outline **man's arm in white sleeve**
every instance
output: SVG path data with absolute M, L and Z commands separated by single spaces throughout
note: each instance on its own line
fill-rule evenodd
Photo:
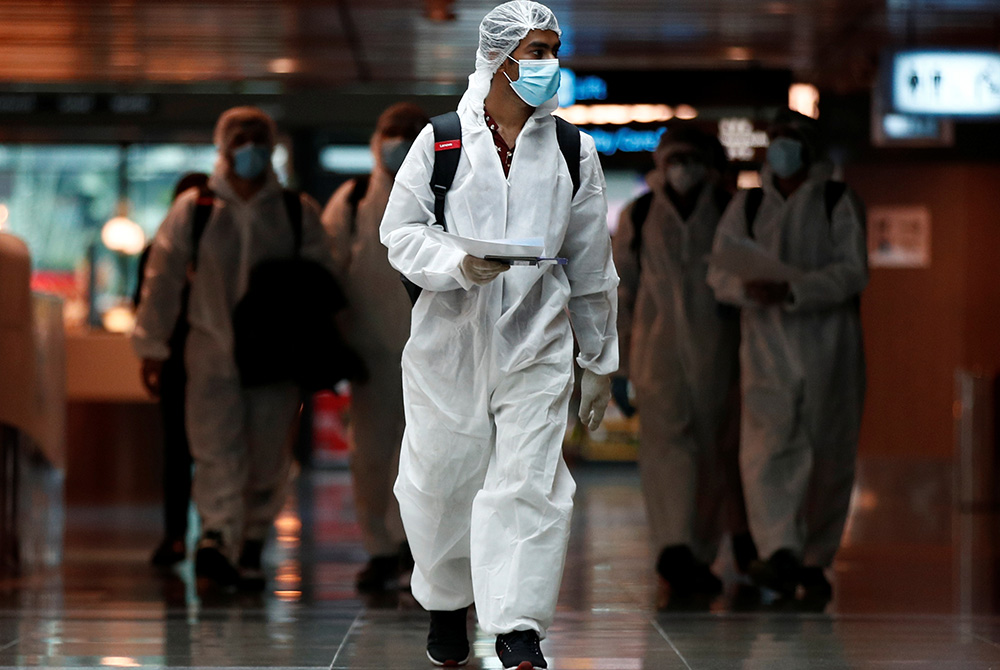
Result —
M 434 226 L 434 198 L 429 185 L 434 162 L 433 131 L 429 124 L 416 139 L 396 177 L 380 227 L 380 239 L 387 248 L 390 264 L 416 285 L 431 291 L 445 291 L 471 288 L 474 284 L 461 273 L 461 264 L 466 254 L 443 241 L 438 228 Z M 463 155 L 462 162 L 468 161 Z
M 746 204 L 747 192 L 743 191 L 735 196 L 730 202 L 719 223 L 713 244 L 713 252 L 717 252 L 734 242 L 747 239 Z M 746 296 L 742 280 L 735 275 L 710 265 L 707 276 L 707 282 L 713 290 L 717 301 L 723 303 L 739 306 L 745 306 L 751 304 Z
M 310 196 L 304 193 L 300 195 L 302 202 L 302 245 L 300 253 L 303 258 L 313 261 L 321 265 L 336 276 L 337 267 L 334 261 L 331 238 L 320 221 L 319 204 Z
M 806 311 L 824 309 L 837 306 L 855 298 L 867 286 L 868 276 L 864 205 L 852 190 L 848 189 L 834 207 L 830 224 L 830 234 L 833 244 L 833 262 L 822 268 L 808 273 L 790 283 L 790 291 L 786 306 L 789 311 Z
M 614 264 L 619 275 L 617 329 L 619 341 L 619 375 L 626 377 L 630 376 L 629 364 L 634 307 L 639 283 L 639 271 L 638 250 L 633 249 L 635 234 L 632 216 L 636 201 L 632 201 L 621 213 L 618 226 L 612 240 Z
M 192 228 L 194 212 L 198 191 L 192 188 L 177 198 L 160 227 L 153 241 L 145 272 L 140 302 L 131 339 L 134 351 L 141 359 L 164 360 L 170 356 L 169 340 L 181 314 L 183 289 L 187 279 L 188 266 L 192 256 Z
M 580 187 L 572 203 L 569 225 L 560 255 L 569 259 L 566 269 L 571 291 L 569 309 L 573 327 L 580 350 L 577 361 L 581 367 L 599 375 L 610 375 L 618 370 L 619 362 L 617 327 L 617 290 L 619 282 L 613 260 L 611 240 L 607 224 L 607 206 L 604 177 L 593 141 L 589 135 L 581 134 Z
M 351 207 L 350 197 L 357 185 L 357 180 L 349 180 L 338 188 L 328 202 L 321 215 L 321 221 L 325 230 L 331 239 L 333 258 L 340 277 L 346 276 L 349 270 L 351 259 L 353 242 L 352 227 L 356 225 L 357 209 Z

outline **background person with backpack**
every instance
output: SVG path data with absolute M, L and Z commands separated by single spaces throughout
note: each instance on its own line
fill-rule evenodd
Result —
M 380 231 L 392 265 L 421 290 L 412 311 L 411 332 L 402 361 L 406 424 L 395 491 L 414 559 L 412 594 L 432 614 L 427 653 L 436 664 L 463 664 L 470 654 L 466 615 L 473 601 L 483 631 L 497 637 L 495 647 L 503 668 L 547 668 L 539 643 L 553 621 L 567 549 L 575 484 L 561 453 L 573 383 L 573 334 L 577 335 L 583 372 L 581 418 L 592 430 L 599 426 L 611 395 L 609 375 L 619 367 L 616 322 L 617 283 L 606 219 L 605 181 L 593 140 L 550 114 L 557 107 L 559 28 L 553 12 L 539 3 L 519 0 L 495 7 L 481 22 L 476 67 L 457 112 L 437 118 L 419 135 L 396 178 Z M 544 255 L 569 259 L 566 265 L 515 266 L 466 255 L 442 230 L 478 240 L 542 238 Z
M 785 109 L 771 126 L 762 188 L 748 191 L 733 200 L 719 225 L 714 248 L 753 241 L 771 257 L 802 272 L 798 278 L 788 282 L 742 277 L 712 266 L 708 279 L 719 300 L 742 307 L 741 379 L 743 396 L 740 460 L 751 531 L 763 558 L 750 568 L 755 582 L 791 599 L 802 585 L 809 598 L 828 599 L 833 591 L 823 571 L 831 565 L 837 551 L 849 509 L 865 387 L 865 369 L 858 297 L 868 282 L 864 205 L 851 189 L 842 183 L 829 181 L 829 168 L 822 159 L 817 121 Z
M 618 403 L 628 409 L 625 385 L 631 379 L 640 411 L 640 475 L 653 545 L 658 554 L 656 570 L 673 597 L 719 594 L 723 584 L 710 570 L 724 530 L 735 531 L 734 547 L 753 550 L 747 533 L 737 466 L 738 445 L 732 423 L 738 420 L 738 366 L 739 322 L 731 309 L 721 309 L 706 281 L 707 263 L 718 223 L 731 197 L 720 181 L 727 160 L 718 139 L 692 126 L 675 125 L 666 132 L 653 156 L 656 168 L 647 178 L 651 190 L 624 209 L 614 239 L 615 263 L 620 275 L 618 324 L 621 366 L 613 383 Z M 728 528 L 728 503 L 737 506 L 743 521 L 739 528 Z
M 187 377 L 184 362 L 184 354 L 189 328 L 187 313 L 187 305 L 189 298 L 189 284 L 183 288 L 180 313 L 169 340 L 169 357 L 163 362 L 158 379 L 144 378 L 150 393 L 158 399 L 162 416 L 164 453 L 163 482 L 164 538 L 152 556 L 151 563 L 158 567 L 171 567 L 187 558 L 186 542 L 192 482 L 192 461 L 185 423 L 185 410 Z M 184 175 L 176 184 L 173 196 L 174 200 L 189 189 L 207 188 L 209 174 L 193 172 Z M 144 275 L 152 245 L 144 249 L 139 261 L 137 286 L 134 297 L 136 309 L 141 302 Z
M 346 318 L 346 338 L 363 360 L 369 372 L 368 382 L 353 384 L 350 435 L 352 449 L 350 462 L 356 511 L 364 545 L 371 558 L 356 579 L 358 591 L 375 592 L 396 587 L 402 571 L 411 568 L 397 502 L 391 491 L 398 468 L 398 455 L 404 427 L 402 387 L 400 367 L 402 351 L 409 335 L 410 303 L 400 284 L 399 273 L 390 266 L 386 249 L 379 240 L 379 229 L 395 176 L 415 138 L 429 122 L 425 112 L 413 103 L 400 103 L 387 108 L 380 116 L 370 143 L 376 166 L 371 175 L 350 180 L 335 192 L 323 212 L 322 222 L 332 238 L 337 274 L 351 304 Z
M 148 387 L 157 386 L 170 351 L 168 341 L 181 311 L 183 289 L 190 276 L 189 333 L 186 350 L 187 386 L 187 430 L 195 466 L 192 494 L 201 517 L 202 533 L 195 560 L 196 573 L 221 585 L 263 589 L 261 562 L 262 545 L 285 499 L 291 455 L 289 437 L 300 403 L 299 389 L 292 379 L 245 388 L 245 371 L 238 368 L 234 320 L 258 266 L 300 257 L 333 270 L 329 239 L 319 221 L 318 209 L 310 198 L 282 190 L 270 162 L 277 135 L 273 119 L 256 107 L 238 107 L 221 114 L 213 135 L 220 155 L 209 183 L 211 193 L 188 191 L 177 199 L 153 242 L 132 344 L 143 361 L 143 375 Z M 295 328 L 283 315 L 272 315 L 275 328 Z M 286 302 L 296 302 L 296 296 L 285 296 Z M 276 359 L 289 352 L 273 351 Z

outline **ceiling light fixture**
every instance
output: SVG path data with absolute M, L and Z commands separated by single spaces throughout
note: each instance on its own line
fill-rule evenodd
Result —
M 298 60 L 291 58 L 278 58 L 270 61 L 268 67 L 269 71 L 276 74 L 288 74 L 296 72 L 298 69 Z

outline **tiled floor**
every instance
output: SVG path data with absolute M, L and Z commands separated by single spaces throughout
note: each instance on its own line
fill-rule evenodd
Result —
M 711 603 L 673 603 L 658 613 L 635 470 L 627 466 L 586 466 L 575 470 L 580 483 L 572 544 L 555 625 L 543 645 L 553 670 L 880 669 L 1000 669 L 1000 628 L 996 539 L 1000 525 L 993 514 L 954 514 L 947 463 L 863 461 L 852 518 L 836 573 L 836 597 L 824 608 L 766 605 L 739 586 L 726 559 L 716 566 L 727 575 L 727 595 Z M 353 575 L 363 561 L 345 472 L 320 472 L 302 479 L 296 497 L 277 523 L 278 543 L 268 556 L 273 588 L 261 597 L 196 592 L 189 565 L 165 577 L 145 565 L 158 531 L 156 509 L 68 509 L 65 559 L 61 570 L 0 582 L 0 667 L 335 668 L 430 669 L 423 653 L 427 617 L 407 594 L 362 600 L 352 590 Z M 470 669 L 498 669 L 491 638 L 479 635 Z

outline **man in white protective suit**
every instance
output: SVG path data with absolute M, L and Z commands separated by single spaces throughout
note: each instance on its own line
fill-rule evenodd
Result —
M 370 144 L 376 165 L 370 177 L 350 180 L 335 192 L 324 210 L 321 220 L 332 238 L 338 277 L 349 299 L 346 335 L 351 346 L 362 358 L 369 372 L 368 382 L 352 384 L 351 439 L 351 467 L 355 505 L 364 545 L 371 559 L 357 577 L 356 586 L 360 592 L 378 592 L 398 586 L 401 571 L 408 568 L 408 555 L 397 504 L 392 492 L 404 424 L 400 363 L 403 348 L 409 335 L 410 302 L 400 286 L 399 273 L 389 265 L 386 249 L 380 242 L 379 228 L 396 174 L 411 145 L 428 120 L 422 109 L 411 103 L 398 103 L 385 110 L 379 118 Z
M 460 163 L 443 209 L 448 233 L 481 240 L 544 238 L 544 256 L 566 257 L 568 265 L 515 266 L 468 256 L 437 226 L 430 182 L 436 146 L 431 126 L 421 132 L 398 174 L 380 230 L 392 265 L 423 290 L 413 307 L 410 337 L 402 358 L 406 425 L 395 491 L 415 562 L 412 583 L 413 596 L 432 613 L 427 654 L 436 665 L 465 663 L 469 654 L 465 612 L 474 601 L 482 630 L 497 636 L 496 648 L 503 668 L 547 668 L 539 643 L 552 622 L 565 559 L 575 485 L 561 453 L 573 383 L 573 332 L 577 336 L 582 377 L 581 419 L 592 429 L 599 427 L 610 396 L 608 375 L 618 368 L 616 276 L 607 226 L 604 176 L 591 137 L 581 134 L 576 195 L 569 159 L 562 154 L 552 111 L 557 107 L 559 28 L 554 14 L 542 4 L 519 0 L 498 6 L 482 20 L 475 71 L 457 112 L 462 126 Z
M 299 390 L 290 382 L 243 389 L 235 360 L 232 316 L 247 287 L 251 271 L 260 261 L 293 257 L 296 238 L 285 196 L 270 163 L 277 136 L 274 121 L 258 107 L 238 107 L 221 114 L 213 134 L 219 157 L 208 184 L 214 197 L 207 198 L 210 212 L 196 246 L 194 220 L 198 207 L 207 206 L 197 188 L 183 193 L 176 200 L 153 242 L 132 342 L 143 363 L 143 380 L 152 391 L 157 391 L 162 363 L 169 355 L 168 341 L 180 311 L 182 291 L 190 280 L 189 333 L 186 349 L 187 387 L 187 427 L 194 464 L 193 497 L 201 518 L 202 533 L 196 555 L 196 574 L 219 585 L 261 590 L 265 585 L 260 563 L 264 540 L 285 499 L 291 459 L 289 436 L 300 405 Z M 301 257 L 333 268 L 329 238 L 320 224 L 317 205 L 307 196 L 293 195 L 301 201 Z
M 654 154 L 655 169 L 646 179 L 652 189 L 624 209 L 613 241 L 615 264 L 620 274 L 618 326 L 622 364 L 613 382 L 613 394 L 620 405 L 627 405 L 624 384 L 631 379 L 640 409 L 640 474 L 653 546 L 657 553 L 656 572 L 669 587 L 669 597 L 713 596 L 721 592 L 722 582 L 710 571 L 724 531 L 734 532 L 734 547 L 752 543 L 747 535 L 737 465 L 738 377 L 739 324 L 736 309 L 718 304 L 706 280 L 707 262 L 719 221 L 731 197 L 720 182 L 726 156 L 718 140 L 693 126 L 671 125 Z M 744 519 L 738 528 L 726 528 L 737 515 Z M 732 514 L 729 505 L 740 510 Z
M 788 276 L 741 277 L 712 265 L 708 280 L 720 300 L 742 307 L 741 379 L 743 398 L 740 460 L 751 531 L 763 558 L 750 569 L 755 581 L 787 598 L 795 597 L 801 585 L 808 599 L 829 600 L 833 591 L 823 571 L 831 565 L 839 545 L 849 509 L 865 387 L 865 375 L 859 297 L 868 280 L 864 205 L 848 186 L 828 179 L 829 169 L 821 160 L 816 121 L 785 109 L 772 124 L 762 189 L 747 191 L 735 198 L 721 221 L 714 245 L 717 252 L 752 240 L 766 254 L 790 267 Z

